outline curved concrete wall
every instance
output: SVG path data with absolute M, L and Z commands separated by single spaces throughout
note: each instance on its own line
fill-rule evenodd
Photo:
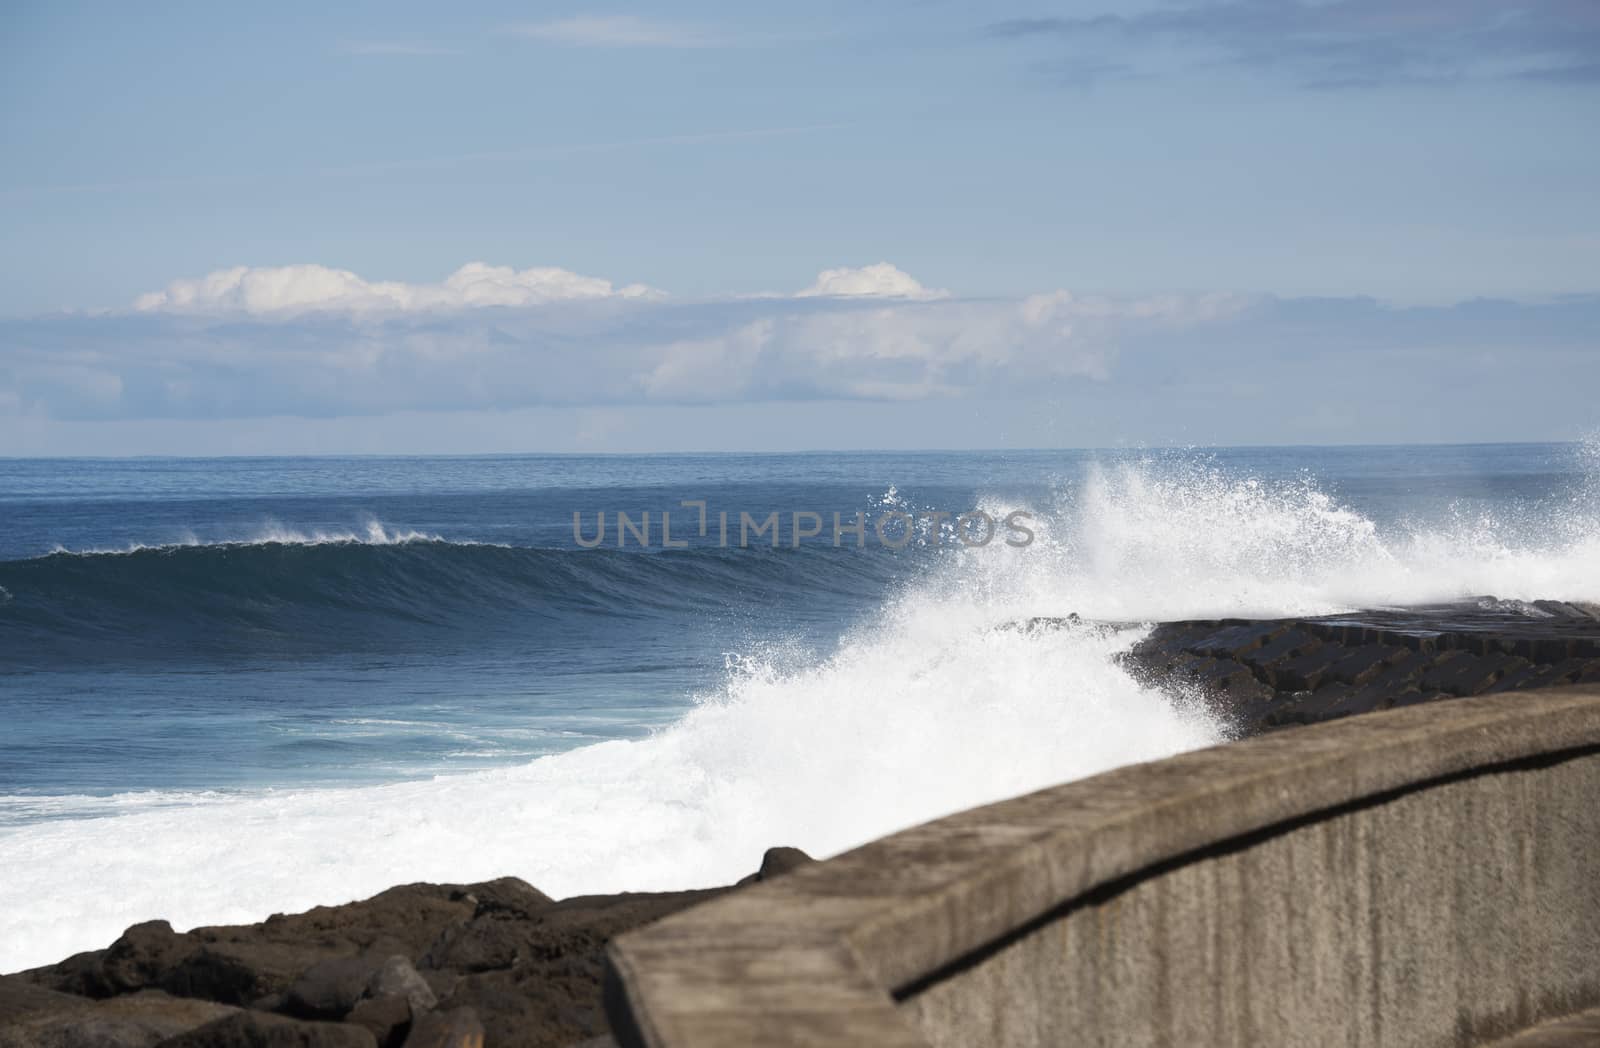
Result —
M 922 825 L 624 935 L 612 944 L 608 1008 L 622 1043 L 656 1046 L 851 1045 L 863 1046 L 1128 1044 L 1473 1045 L 1600 1002 L 1600 688 L 1586 687 L 1468 699 L 1357 717 L 1134 766 Z

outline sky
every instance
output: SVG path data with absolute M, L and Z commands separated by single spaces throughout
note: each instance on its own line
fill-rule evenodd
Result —
M 1595 0 L 1195 0 L 979 4 L 861 0 L 803 5 L 12 3 L 0 8 L 0 455 L 735 450 L 1347 443 L 1584 439 L 1600 429 L 1600 12 Z

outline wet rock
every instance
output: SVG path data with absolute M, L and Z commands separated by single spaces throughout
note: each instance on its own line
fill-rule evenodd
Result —
M 1364 644 L 1356 647 L 1341 645 L 1341 656 L 1330 668 L 1329 673 L 1336 680 L 1353 688 L 1367 684 L 1409 652 L 1403 647 L 1378 644 Z
M 1187 699 L 1197 693 L 1241 735 L 1429 701 L 1600 679 L 1600 619 L 1587 607 L 1552 601 L 1520 603 L 1485 597 L 1454 604 L 1301 619 L 1167 623 L 1158 625 L 1124 657 L 1124 664 L 1141 679 Z
M 1280 661 L 1272 667 L 1272 675 L 1275 683 L 1281 690 L 1300 691 L 1314 691 L 1326 680 L 1332 679 L 1331 670 L 1348 654 L 1341 646 L 1334 644 L 1325 644 L 1306 654 Z

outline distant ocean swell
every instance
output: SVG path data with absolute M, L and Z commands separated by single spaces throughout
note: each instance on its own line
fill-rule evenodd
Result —
M 178 926 L 242 920 L 363 895 L 406 880 L 463 881 L 515 873 L 553 894 L 722 884 L 749 870 L 765 846 L 787 842 L 824 855 L 944 812 L 1221 740 L 1225 726 L 1129 678 L 1114 659 L 1142 630 L 1013 629 L 1017 619 L 1070 613 L 1122 623 L 1225 614 L 1301 614 L 1492 593 L 1505 598 L 1600 600 L 1600 517 L 1593 494 L 1500 516 L 1461 514 L 1381 526 L 1308 482 L 1270 484 L 1196 463 L 1097 468 L 1035 512 L 1040 540 L 1025 549 L 947 549 L 904 574 L 893 559 L 832 550 L 695 550 L 661 554 L 510 549 L 435 541 L 260 544 L 55 555 L 0 564 L 0 582 L 14 597 L 0 617 L 42 642 L 199 622 L 295 632 L 296 623 L 344 615 L 391 624 L 481 617 L 491 605 L 564 621 L 576 616 L 671 615 L 698 629 L 706 609 L 737 588 L 789 587 L 821 603 L 854 593 L 875 609 L 820 656 L 773 641 L 745 646 L 729 658 L 726 676 L 680 721 L 642 740 L 606 742 L 496 770 L 362 788 L 263 790 L 235 796 L 128 795 L 114 817 L 40 821 L 0 831 L 0 971 L 40 963 L 109 942 L 128 924 L 160 914 Z M 1015 507 L 994 498 L 984 508 L 1000 517 Z

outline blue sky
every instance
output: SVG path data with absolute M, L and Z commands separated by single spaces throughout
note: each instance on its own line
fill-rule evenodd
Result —
M 859 2 L 844 5 L 426 5 L 10 4 L 0 21 L 0 454 L 996 446 L 1560 439 L 1594 431 L 1600 351 L 1600 6 L 1588 0 L 1510 4 L 1463 0 L 976 4 Z

